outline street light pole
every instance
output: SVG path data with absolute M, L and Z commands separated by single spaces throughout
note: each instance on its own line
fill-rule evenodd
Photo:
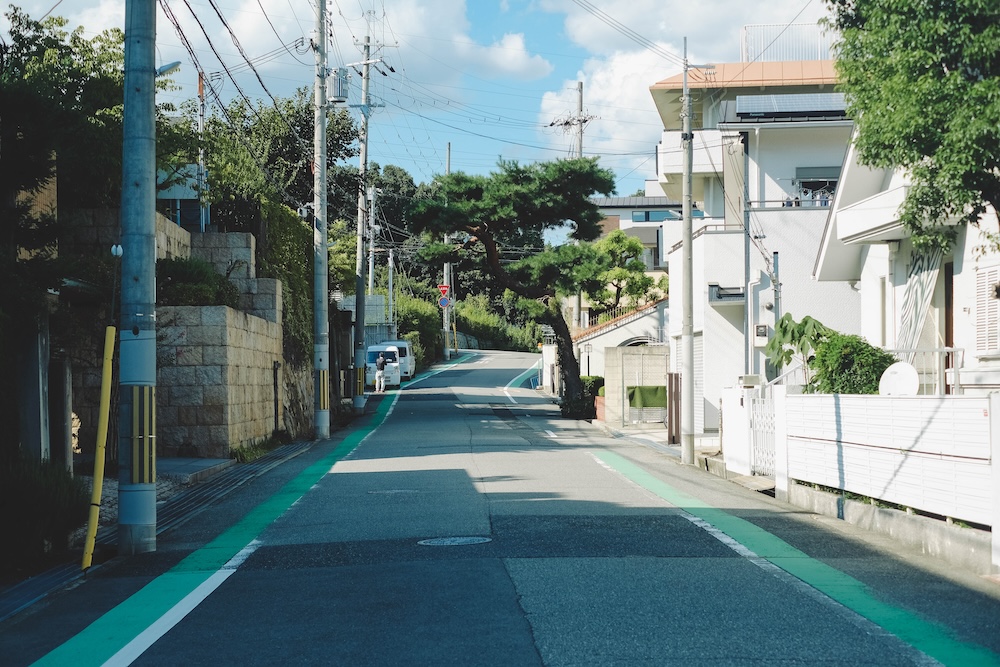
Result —
M 120 556 L 156 551 L 156 453 L 155 449 L 156 363 L 155 269 L 156 259 L 155 198 L 155 75 L 155 0 L 127 0 L 125 18 L 121 225 L 122 269 L 120 341 L 118 543 Z

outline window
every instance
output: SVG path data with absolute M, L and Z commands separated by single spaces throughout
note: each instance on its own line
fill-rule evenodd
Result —
M 656 211 L 632 211 L 632 222 L 661 222 L 667 220 L 677 220 L 681 219 L 681 215 L 680 211 L 674 210 L 660 210 Z
M 1000 312 L 1000 301 L 996 297 L 996 286 L 1000 279 L 1000 267 L 992 267 L 987 269 L 978 268 L 976 276 L 976 349 L 980 352 L 992 351 L 1000 348 L 1000 322 L 997 317 Z

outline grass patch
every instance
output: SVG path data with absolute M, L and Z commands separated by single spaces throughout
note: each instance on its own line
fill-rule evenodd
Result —
M 279 431 L 272 434 L 269 438 L 248 444 L 242 447 L 230 449 L 230 457 L 241 463 L 249 463 L 261 458 L 277 448 L 290 443 L 291 439 L 287 432 L 283 431 Z

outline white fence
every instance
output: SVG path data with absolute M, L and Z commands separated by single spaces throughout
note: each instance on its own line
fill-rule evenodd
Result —
M 776 497 L 787 501 L 790 487 L 798 483 L 816 484 L 957 520 L 999 528 L 992 533 L 992 565 L 1000 569 L 1000 393 L 987 396 L 910 396 L 790 395 L 785 387 L 770 387 L 774 408 L 774 476 Z M 729 389 L 723 395 L 723 450 L 728 472 L 743 475 L 755 474 L 753 461 L 761 455 L 754 450 L 751 407 L 755 405 L 756 389 Z

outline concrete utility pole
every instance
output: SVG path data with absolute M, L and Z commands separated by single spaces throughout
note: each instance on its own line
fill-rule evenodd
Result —
M 200 233 L 205 233 L 207 225 L 207 215 L 206 186 L 207 181 L 206 174 L 204 143 L 204 132 L 206 107 L 204 89 L 204 73 L 199 70 L 198 75 L 199 117 L 198 123 L 199 141 L 198 176 L 199 218 Z
M 315 438 L 325 439 L 330 437 L 329 326 L 329 309 L 327 195 L 327 111 L 326 88 L 327 78 L 326 27 L 326 0 L 317 0 L 316 41 L 314 45 L 316 65 L 314 123 L 314 202 L 313 211 L 314 253 L 314 413 Z
M 156 551 L 156 480 L 155 423 L 156 355 L 155 289 L 156 238 L 155 231 L 155 18 L 156 0 L 127 0 L 125 13 L 123 152 L 121 219 L 122 271 L 120 344 L 118 542 L 120 556 Z
M 356 254 L 355 347 L 354 361 L 355 365 L 355 381 L 353 406 L 356 412 L 362 411 L 365 403 L 364 398 L 365 357 L 365 279 L 364 234 L 367 218 L 366 199 L 368 121 L 370 112 L 369 101 L 370 58 L 370 36 L 365 36 L 362 67 L 362 101 L 360 107 L 362 116 L 359 137 L 360 156 L 359 161 L 359 185 Z
M 451 304 L 442 308 L 443 325 L 444 333 L 444 358 L 447 362 L 451 357 L 451 348 L 449 344 L 449 339 L 451 328 Z M 451 286 L 451 276 L 452 266 L 450 262 L 446 262 L 443 267 L 443 284 Z M 447 144 L 445 174 L 450 174 L 451 144 L 449 141 Z M 449 241 L 449 236 L 446 232 L 442 240 L 446 245 Z M 442 298 L 450 298 L 451 291 L 449 286 L 449 290 L 447 294 L 442 294 Z
M 683 170 L 682 189 L 682 213 L 683 217 L 682 252 L 682 270 L 683 274 L 681 348 L 681 456 L 683 464 L 695 464 L 694 427 L 694 359 L 693 304 L 694 299 L 693 272 L 692 173 L 693 156 L 692 103 L 688 85 L 688 72 L 690 68 L 711 69 L 711 65 L 690 65 L 687 58 L 687 39 L 684 37 L 682 121 Z
M 744 374 L 750 374 L 751 364 L 751 353 L 750 340 L 753 323 L 752 322 L 750 303 L 750 249 L 751 243 L 750 220 L 749 175 L 749 133 L 745 132 L 741 134 L 744 152 L 743 205 L 744 243 L 744 298 L 745 302 L 744 311 Z
M 377 226 L 375 216 L 376 207 L 375 207 L 377 191 L 376 187 L 369 187 L 367 191 L 369 205 L 368 209 L 369 213 L 368 218 L 369 224 L 368 228 L 369 232 L 368 267 L 368 286 L 367 291 L 368 295 L 374 295 L 374 279 Z
M 579 131 L 577 135 L 577 145 L 576 156 L 583 159 L 583 139 L 585 123 L 583 111 L 583 82 L 578 80 L 577 85 L 578 96 L 577 113 L 577 119 L 579 119 Z M 582 329 L 582 293 L 578 290 L 575 296 L 573 315 L 573 325 L 576 330 Z M 577 350 L 578 363 L 579 361 L 579 347 Z

